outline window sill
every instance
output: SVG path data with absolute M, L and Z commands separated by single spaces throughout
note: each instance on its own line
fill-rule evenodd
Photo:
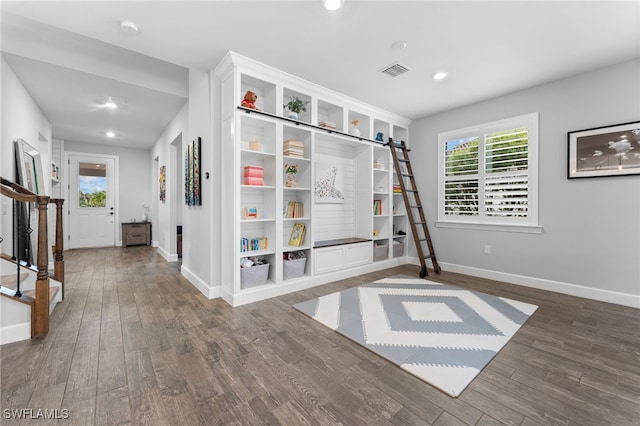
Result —
M 438 228 L 468 229 L 473 230 L 508 232 L 534 234 L 542 234 L 544 229 L 542 226 L 522 225 L 487 224 L 472 223 L 466 222 L 461 222 L 438 221 L 434 224 Z

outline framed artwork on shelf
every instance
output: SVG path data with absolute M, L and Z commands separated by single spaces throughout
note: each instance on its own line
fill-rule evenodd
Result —
M 568 132 L 568 178 L 600 177 L 630 175 L 640 175 L 640 121 L 626 123 Z
M 290 236 L 289 245 L 298 247 L 303 244 L 306 232 L 306 226 L 302 223 L 297 223 L 293 226 L 292 231 Z
M 315 203 L 344 203 L 344 171 L 339 165 L 323 162 L 316 162 L 316 179 L 314 183 Z

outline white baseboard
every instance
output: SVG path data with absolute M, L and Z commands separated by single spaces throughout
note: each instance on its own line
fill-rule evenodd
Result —
M 294 292 L 300 291 L 320 285 L 376 271 L 385 269 L 406 263 L 406 259 L 398 257 L 384 261 L 379 261 L 355 267 L 313 276 L 307 276 L 286 281 L 281 283 L 268 285 L 260 286 L 245 290 L 242 293 L 234 295 L 225 290 L 221 296 L 229 304 L 234 307 Z
M 636 308 L 640 308 L 640 296 L 636 295 L 588 287 L 581 285 L 550 280 L 508 273 L 478 268 L 461 265 L 439 262 L 440 267 L 444 270 L 457 273 L 483 278 L 549 291 L 610 303 Z M 413 258 L 411 262 L 413 264 L 419 265 L 418 258 Z
M 221 296 L 221 286 L 215 286 L 211 287 L 186 267 L 183 264 L 181 267 L 181 274 L 190 282 L 202 293 L 209 299 L 217 298 Z
M 31 338 L 31 327 L 30 322 L 21 323 L 7 326 L 4 327 L 0 327 L 0 345 L 2 345 L 19 341 L 28 340 Z
M 179 259 L 177 254 L 170 254 L 161 247 L 156 245 L 155 247 L 157 247 L 157 252 L 168 262 L 177 262 Z

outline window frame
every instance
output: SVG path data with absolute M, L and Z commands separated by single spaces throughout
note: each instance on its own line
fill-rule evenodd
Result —
M 538 182 L 539 178 L 538 163 L 539 133 L 539 113 L 535 112 L 518 116 L 439 133 L 438 138 L 438 210 L 436 227 L 475 229 L 493 229 L 518 232 L 535 233 L 541 233 L 538 221 Z M 528 130 L 527 149 L 528 153 L 527 180 L 527 217 L 495 217 L 487 216 L 484 206 L 484 186 L 487 180 L 485 154 L 485 139 L 487 135 L 501 131 L 517 129 L 525 126 Z M 453 140 L 475 137 L 479 138 L 478 155 L 478 215 L 445 215 L 445 185 L 448 180 L 445 175 L 446 157 L 445 142 Z

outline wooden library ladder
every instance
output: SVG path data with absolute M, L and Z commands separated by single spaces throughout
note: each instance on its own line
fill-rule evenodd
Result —
M 401 189 L 405 207 L 408 215 L 413 237 L 420 262 L 421 268 L 419 275 L 423 278 L 428 275 L 426 264 L 426 259 L 431 259 L 434 271 L 438 274 L 441 270 L 438 264 L 420 199 L 410 162 L 407 148 L 403 140 L 396 144 L 391 137 L 387 145 L 388 145 L 391 151 L 395 169 Z M 426 243 L 428 253 L 425 257 L 425 252 L 423 249 L 423 243 Z M 423 231 L 421 236 L 418 231 L 419 225 Z M 404 179 L 408 178 L 409 183 L 408 188 Z M 409 194 L 413 194 L 413 204 L 410 199 Z M 400 166 L 402 162 L 406 166 L 406 170 Z M 399 159 L 398 152 L 402 153 L 402 157 Z M 418 219 L 416 219 L 415 210 L 418 214 Z

